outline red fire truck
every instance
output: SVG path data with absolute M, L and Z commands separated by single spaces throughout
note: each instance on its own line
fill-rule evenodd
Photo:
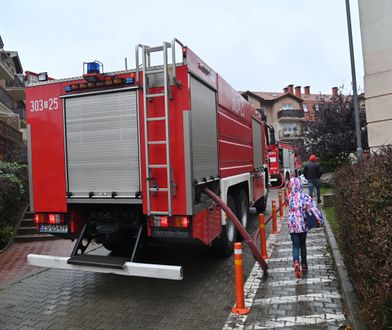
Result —
M 268 151 L 269 163 L 270 175 L 271 187 L 279 188 L 283 186 L 292 177 L 301 175 L 302 164 L 296 148 L 289 144 L 281 142 L 277 142 L 276 144 L 272 144 L 268 146 Z
M 71 257 L 28 255 L 29 263 L 41 266 L 164 278 L 182 279 L 181 267 L 135 263 L 143 242 L 151 238 L 183 242 L 193 240 L 216 248 L 222 255 L 232 254 L 234 242 L 240 238 L 233 224 L 222 211 L 204 192 L 205 186 L 219 195 L 247 228 L 250 206 L 255 206 L 261 213 L 265 208 L 268 195 L 269 175 L 267 161 L 268 129 L 258 112 L 218 74 L 185 45 L 175 39 L 156 47 L 141 45 L 136 46 L 136 69 L 104 73 L 102 63 L 97 61 L 84 63 L 83 75 L 75 78 L 40 81 L 26 88 L 31 202 L 38 231 L 77 240 Z M 92 240 L 103 245 L 111 253 L 108 257 L 85 253 L 88 245 Z M 152 65 L 153 55 L 164 62 Z

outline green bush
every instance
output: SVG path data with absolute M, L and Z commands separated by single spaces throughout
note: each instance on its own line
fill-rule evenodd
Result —
M 9 241 L 15 234 L 15 228 L 12 226 L 6 225 L 0 227 L 0 249 L 7 245 Z
M 13 235 L 13 231 L 19 218 L 20 213 L 27 202 L 28 193 L 27 186 L 27 169 L 26 165 L 20 165 L 17 163 L 0 162 L 0 245 L 5 245 Z
M 385 329 L 392 326 L 392 222 L 392 145 L 383 149 L 380 153 L 374 154 L 356 164 L 341 168 L 336 174 L 334 182 L 336 213 L 341 238 L 340 245 L 343 251 L 346 265 L 360 303 L 360 307 L 365 320 L 371 329 Z

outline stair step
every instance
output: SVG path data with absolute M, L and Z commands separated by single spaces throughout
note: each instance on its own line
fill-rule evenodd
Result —
M 20 226 L 23 227 L 31 227 L 35 226 L 35 221 L 32 219 L 22 219 Z
M 125 263 L 130 259 L 119 257 L 110 256 L 90 255 L 78 255 L 72 257 L 68 259 L 67 263 L 71 264 L 91 266 L 110 268 L 123 269 Z
M 156 47 L 150 47 L 145 49 L 145 53 L 149 53 L 163 51 L 163 46 L 158 46 Z
M 147 117 L 147 121 L 151 122 L 152 121 L 159 121 L 164 120 L 167 118 L 165 117 L 149 117 L 148 119 Z
M 48 240 L 59 239 L 59 237 L 47 234 L 32 234 L 30 235 L 17 235 L 14 237 L 14 241 L 17 242 L 26 242 L 37 241 Z
M 146 94 L 146 97 L 149 98 L 161 97 L 165 96 L 165 93 L 156 93 L 154 94 Z
M 37 227 L 35 226 L 20 226 L 17 231 L 17 235 L 27 235 L 36 234 L 37 232 Z
M 34 215 L 36 215 L 32 212 L 26 212 L 24 216 L 24 219 L 29 219 L 33 220 L 34 219 Z

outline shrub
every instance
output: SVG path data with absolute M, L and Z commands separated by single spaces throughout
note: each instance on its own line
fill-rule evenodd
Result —
M 27 169 L 26 165 L 20 165 L 17 163 L 9 163 L 0 161 L 0 245 L 5 245 L 13 235 L 13 231 L 18 220 L 18 217 L 22 209 L 27 202 L 27 193 L 28 195 L 27 186 Z
M 392 223 L 392 146 L 389 146 L 354 165 L 342 167 L 336 174 L 334 182 L 334 188 L 336 196 L 336 213 L 340 229 L 341 244 L 347 268 L 358 297 L 363 315 L 370 328 L 375 329 L 385 329 L 392 326 L 392 283 L 391 279 L 392 269 Z
M 3 226 L 0 226 L 0 249 L 7 245 L 9 241 L 15 234 L 15 228 L 12 226 L 7 225 Z

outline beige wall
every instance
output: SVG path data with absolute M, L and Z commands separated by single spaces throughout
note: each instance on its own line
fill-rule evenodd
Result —
M 392 144 L 392 38 L 392 0 L 359 0 L 359 9 L 365 76 L 366 111 L 368 126 L 369 147 L 374 148 L 387 144 Z

